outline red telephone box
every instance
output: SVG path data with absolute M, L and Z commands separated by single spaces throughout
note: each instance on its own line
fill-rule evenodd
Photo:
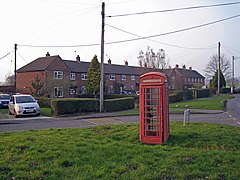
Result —
M 154 144 L 160 144 L 164 143 L 168 140 L 170 131 L 169 122 L 169 114 L 168 97 L 168 93 L 167 78 L 164 74 L 157 72 L 152 72 L 144 74 L 140 78 L 140 141 L 145 143 Z

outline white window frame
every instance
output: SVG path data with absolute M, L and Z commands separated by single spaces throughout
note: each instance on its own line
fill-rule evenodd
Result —
M 126 75 L 121 75 L 121 80 L 126 80 Z
M 112 85 L 110 85 L 109 88 L 109 94 L 115 93 L 114 92 L 114 90 Z
M 76 74 L 74 73 L 70 73 L 70 80 L 76 80 Z
M 110 74 L 109 77 L 110 80 L 115 80 L 115 74 Z
M 83 80 L 87 80 L 87 73 L 82 73 L 81 76 L 82 81 Z
M 81 86 L 81 94 L 87 94 L 87 91 L 86 86 Z
M 54 71 L 54 79 L 63 79 L 63 71 Z
M 135 81 L 135 75 L 131 75 L 131 80 L 134 81 Z
M 64 93 L 63 88 L 63 87 L 54 87 L 54 97 L 63 97 L 63 91 Z M 56 92 L 55 90 L 56 88 Z M 56 95 L 56 93 L 57 93 L 57 94 Z
M 134 90 L 134 85 L 131 85 L 131 90 Z

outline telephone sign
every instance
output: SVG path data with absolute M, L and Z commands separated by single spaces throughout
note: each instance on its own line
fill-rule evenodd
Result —
M 140 141 L 145 143 L 154 144 L 160 144 L 164 143 L 168 140 L 169 136 L 169 116 L 168 95 L 167 82 L 167 78 L 164 74 L 157 72 L 151 72 L 145 74 L 140 77 Z

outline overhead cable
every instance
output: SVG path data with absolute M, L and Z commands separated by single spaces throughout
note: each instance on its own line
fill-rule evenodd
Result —
M 1 60 L 6 57 L 11 53 L 11 51 L 2 57 L 0 59 Z
M 232 5 L 240 4 L 240 2 L 232 2 L 230 3 L 216 4 L 212 5 L 208 5 L 196 6 L 181 8 L 169 9 L 165 10 L 153 11 L 140 12 L 136 13 L 131 13 L 125 14 L 115 15 L 105 16 L 108 17 L 122 17 L 126 16 L 141 15 L 145 14 L 160 13 L 170 12 L 177 11 L 189 10 L 194 9 L 208 8 L 213 7 L 227 6 Z
M 214 46 L 215 47 L 201 48 L 185 47 L 177 45 L 173 45 L 173 44 L 166 43 L 151 39 L 147 39 L 147 40 L 162 44 L 173 47 L 185 49 L 200 50 L 212 49 L 216 47 Z M 105 24 L 105 25 L 117 30 L 118 30 L 131 35 L 142 38 L 143 36 L 138 35 L 127 31 L 121 29 L 110 25 L 109 24 Z
M 136 38 L 134 39 L 130 39 L 118 41 L 108 42 L 104 44 L 112 44 L 121 43 L 134 41 L 146 39 L 162 36 L 168 35 L 171 34 L 182 32 L 190 30 L 195 29 L 206 26 L 214 24 L 228 20 L 235 18 L 240 17 L 240 14 L 226 18 L 215 21 L 214 21 L 207 23 L 191 27 L 182 29 L 180 30 L 173 31 L 165 33 L 154 35 L 143 37 Z

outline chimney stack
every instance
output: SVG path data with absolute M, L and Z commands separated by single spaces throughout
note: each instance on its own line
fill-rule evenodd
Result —
M 185 69 L 186 69 L 186 66 L 184 64 L 182 68 Z
M 46 57 L 49 57 L 50 55 L 49 51 L 48 53 L 47 51 Z
M 80 62 L 80 56 L 78 54 L 76 57 L 76 61 L 79 62 Z
M 189 67 L 189 70 L 192 70 L 192 67 Z
M 125 61 L 125 66 L 128 66 L 128 61 Z
M 177 64 L 176 63 L 175 68 L 179 68 L 179 65 Z
M 111 59 L 109 59 L 108 62 L 108 64 L 111 64 Z

